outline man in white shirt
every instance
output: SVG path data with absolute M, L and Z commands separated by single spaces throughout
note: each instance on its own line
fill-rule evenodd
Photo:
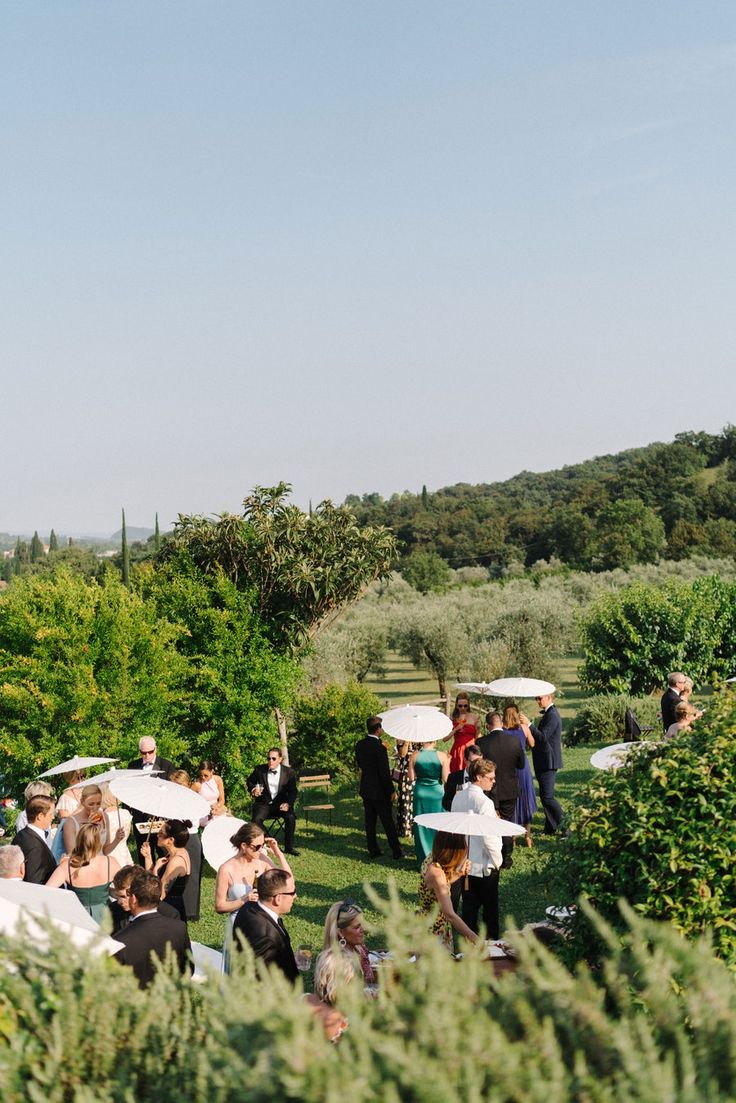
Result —
M 296 821 L 294 806 L 297 796 L 297 776 L 295 771 L 283 763 L 283 754 L 279 747 L 273 747 L 268 750 L 267 764 L 256 767 L 248 778 L 246 784 L 249 791 L 254 798 L 254 803 L 251 815 L 252 821 L 262 827 L 268 818 L 281 818 L 284 823 L 284 849 L 287 854 L 298 855 L 298 851 L 294 847 L 294 838 Z
M 39 884 L 46 884 L 57 865 L 51 851 L 50 827 L 55 815 L 55 805 L 53 799 L 43 796 L 35 796 L 26 804 L 27 826 L 16 834 L 12 844 L 19 846 L 23 852 L 25 863 L 24 881 Z
M 498 885 L 502 856 L 501 836 L 493 834 L 489 836 L 471 836 L 469 840 L 469 852 L 470 870 L 467 889 L 463 888 L 462 919 L 476 934 L 479 929 L 479 917 L 481 912 L 489 939 L 499 939 Z M 472 813 L 498 819 L 498 814 L 488 795 L 495 782 L 495 765 L 492 761 L 481 758 L 471 762 L 468 768 L 469 784 L 454 795 L 451 812 Z

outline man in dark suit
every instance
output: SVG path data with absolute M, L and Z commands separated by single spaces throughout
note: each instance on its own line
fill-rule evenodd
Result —
M 453 798 L 458 790 L 463 788 L 469 782 L 468 769 L 471 762 L 482 757 L 482 753 L 477 744 L 472 743 L 465 746 L 463 750 L 463 757 L 464 765 L 462 769 L 450 773 L 446 782 L 442 802 L 443 810 L 451 811 Z
M 355 745 L 355 756 L 357 765 L 361 772 L 359 792 L 363 801 L 365 828 L 368 852 L 372 858 L 382 854 L 377 842 L 376 827 L 379 816 L 394 859 L 400 859 L 404 857 L 393 816 L 391 804 L 394 792 L 387 752 L 381 741 L 382 725 L 380 717 L 371 715 L 366 723 L 368 734 Z
M 51 852 L 50 829 L 55 813 L 55 804 L 52 798 L 44 796 L 35 796 L 30 799 L 25 807 L 28 825 L 15 835 L 13 843 L 23 851 L 25 867 L 24 881 L 37 884 L 45 884 L 58 865 Z
M 186 925 L 182 920 L 165 917 L 158 912 L 161 894 L 161 883 L 156 875 L 144 870 L 134 875 L 129 887 L 129 905 L 131 918 L 126 927 L 115 934 L 116 940 L 124 944 L 124 948 L 113 955 L 121 964 L 131 966 L 141 987 L 145 988 L 152 982 L 156 971 L 156 959 L 164 961 L 170 951 L 175 955 L 180 972 L 191 971 L 191 945 Z
M 284 849 L 287 854 L 298 855 L 298 851 L 294 849 L 295 818 L 294 807 L 297 796 L 297 776 L 294 770 L 283 764 L 283 755 L 280 748 L 269 748 L 267 764 L 255 768 L 247 780 L 247 787 L 255 801 L 251 816 L 252 821 L 262 827 L 267 818 L 282 817 L 285 827 L 285 840 Z
M 170 761 L 158 755 L 156 740 L 151 737 L 142 737 L 139 741 L 140 757 L 129 762 L 127 769 L 140 770 L 145 773 L 151 773 L 160 778 L 167 780 L 176 768 Z M 131 809 L 136 843 L 140 865 L 145 865 L 140 850 L 141 845 L 148 840 L 148 836 L 140 833 L 138 829 L 138 824 L 147 823 L 150 817 L 136 809 Z M 152 858 L 156 858 L 157 851 L 154 843 L 152 847 Z
M 478 739 L 478 745 L 484 758 L 496 764 L 495 785 L 491 796 L 502 819 L 512 820 L 520 791 L 518 772 L 525 764 L 525 756 L 518 738 L 509 732 L 503 729 L 501 715 L 492 711 L 486 715 L 487 733 Z M 512 866 L 513 837 L 504 837 L 502 844 L 503 858 L 501 868 L 506 869 Z
M 113 924 L 112 933 L 114 937 L 117 932 L 127 927 L 131 919 L 130 902 L 130 885 L 136 875 L 146 871 L 140 866 L 133 865 L 120 868 L 113 878 L 111 890 L 112 900 L 108 902 Z M 179 911 L 162 899 L 157 908 L 158 913 L 166 918 L 181 920 Z
M 239 951 L 243 949 L 242 938 L 250 944 L 256 958 L 266 965 L 274 965 L 282 971 L 289 980 L 293 981 L 299 976 L 288 933 L 285 928 L 282 919 L 292 908 L 296 893 L 293 877 L 283 869 L 273 868 L 264 872 L 258 879 L 258 902 L 246 902 L 237 910 L 233 931 L 235 946 Z
M 677 705 L 682 701 L 680 693 L 685 685 L 685 675 L 680 672 L 673 672 L 668 675 L 668 687 L 661 698 L 661 714 L 664 731 L 666 732 L 670 726 L 676 722 L 675 711 Z
M 552 695 L 543 695 L 535 698 L 542 714 L 538 724 L 533 724 L 522 712 L 521 721 L 529 725 L 535 741 L 532 751 L 532 760 L 545 816 L 544 834 L 554 834 L 562 823 L 563 815 L 561 807 L 554 797 L 557 770 L 562 767 L 562 755 L 561 748 L 562 726 L 559 712 L 554 704 Z

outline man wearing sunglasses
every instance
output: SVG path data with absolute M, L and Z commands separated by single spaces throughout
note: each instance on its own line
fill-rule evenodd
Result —
M 159 756 L 155 738 L 143 736 L 139 741 L 139 749 L 140 757 L 128 762 L 128 769 L 140 770 L 144 773 L 152 774 L 161 779 L 167 780 L 176 768 L 171 761 Z M 145 865 L 140 849 L 141 845 L 148 840 L 148 834 L 141 834 L 139 825 L 146 825 L 151 817 L 140 811 L 131 807 L 132 819 L 135 831 L 135 838 L 138 855 L 138 865 Z M 162 856 L 163 852 L 157 850 L 155 842 L 152 848 L 152 857 Z
M 285 840 L 284 849 L 287 854 L 298 855 L 298 851 L 294 849 L 295 818 L 294 807 L 297 796 L 297 776 L 294 770 L 282 763 L 283 755 L 279 748 L 271 747 L 269 751 L 267 764 L 255 768 L 247 780 L 247 789 L 255 799 L 251 815 L 252 822 L 262 826 L 267 819 L 279 818 L 283 819 Z
M 234 923 L 233 936 L 236 950 L 242 950 L 243 939 L 249 943 L 256 957 L 266 965 L 275 965 L 293 982 L 299 975 L 289 936 L 284 926 L 282 917 L 290 912 L 297 894 L 293 876 L 284 869 L 274 868 L 265 871 L 258 879 L 258 901 L 248 901 L 238 909 Z

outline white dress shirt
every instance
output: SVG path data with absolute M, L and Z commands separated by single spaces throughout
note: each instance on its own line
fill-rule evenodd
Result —
M 274 772 L 269 767 L 267 774 L 267 781 L 272 802 L 275 798 L 278 791 L 280 782 L 281 766 L 278 766 Z
M 470 836 L 469 844 L 470 875 L 476 877 L 486 876 L 494 869 L 500 868 L 503 859 L 500 835 L 482 837 Z M 470 812 L 495 818 L 499 818 L 493 803 L 479 785 L 471 782 L 463 789 L 456 792 L 452 802 L 452 811 L 464 813 Z

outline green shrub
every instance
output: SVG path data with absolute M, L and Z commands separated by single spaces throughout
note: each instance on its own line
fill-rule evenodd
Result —
M 654 727 L 658 736 L 661 735 L 661 722 L 659 718 L 659 701 L 652 697 L 635 698 L 622 694 L 605 694 L 589 698 L 581 704 L 573 720 L 564 727 L 564 743 L 568 746 L 576 746 L 582 744 L 595 744 L 610 745 L 624 740 L 624 729 L 625 711 L 627 707 L 631 708 L 641 728 Z
M 493 981 L 490 965 L 471 950 L 456 963 L 394 899 L 385 910 L 395 961 L 375 1000 L 366 999 L 357 981 L 339 996 L 350 1025 L 337 1046 L 327 1042 L 304 1001 L 277 974 L 258 986 L 248 954 L 233 978 L 216 977 L 200 988 L 161 974 L 148 992 L 140 992 L 131 975 L 106 958 L 85 959 L 60 936 L 49 953 L 40 953 L 29 940 L 0 943 L 0 1076 L 4 1103 L 202 1103 L 230 1103 L 234 1100 L 316 1103 L 444 1103 L 448 1100 L 501 1103 L 710 1103 L 732 1098 L 736 1061 L 736 987 L 726 968 L 712 956 L 707 939 L 690 946 L 669 927 L 630 918 L 631 930 L 622 943 L 603 929 L 608 946 L 606 967 L 593 974 L 585 967 L 573 974 L 532 940 L 524 940 L 517 974 Z M 409 949 L 419 950 L 418 961 L 409 963 Z
M 329 685 L 316 694 L 298 698 L 294 706 L 293 731 L 289 743 L 291 763 L 298 768 L 324 770 L 336 777 L 351 777 L 355 774 L 354 745 L 366 732 L 365 724 L 368 717 L 378 712 L 381 706 L 376 695 L 355 681 L 344 687 L 334 684 Z
M 614 771 L 600 773 L 580 799 L 559 861 L 568 876 L 570 899 L 581 893 L 612 923 L 620 925 L 618 901 L 623 896 L 637 912 L 651 918 L 669 919 L 684 935 L 693 936 L 711 928 L 717 952 L 732 964 L 736 964 L 736 866 L 733 859 L 736 836 L 736 694 L 729 690 L 720 695 L 692 731 L 669 742 L 635 748 L 626 764 Z M 579 922 L 577 932 L 582 952 L 589 952 L 595 942 L 586 923 Z

